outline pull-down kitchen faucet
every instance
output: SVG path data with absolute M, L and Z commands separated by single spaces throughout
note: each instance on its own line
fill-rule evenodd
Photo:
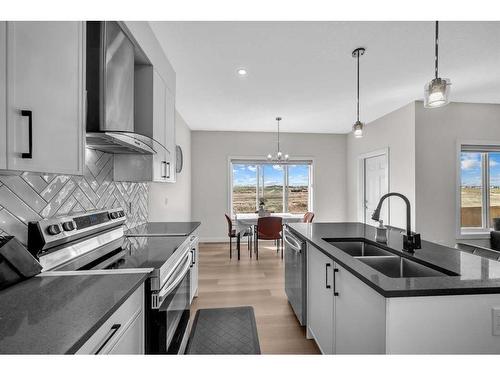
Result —
M 411 231 L 411 210 L 410 203 L 407 197 L 399 193 L 391 192 L 393 193 L 388 193 L 382 196 L 377 206 L 372 215 L 372 220 L 376 221 L 380 221 L 380 213 L 381 207 L 385 199 L 391 196 L 395 196 L 399 197 L 405 201 L 406 205 L 406 235 L 403 236 L 403 249 L 410 253 L 414 253 L 415 249 L 421 249 L 421 241 L 420 234 L 416 233 L 414 235 Z

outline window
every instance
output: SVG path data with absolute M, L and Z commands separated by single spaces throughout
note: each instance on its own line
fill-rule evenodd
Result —
M 500 216 L 500 146 L 490 146 L 462 145 L 460 156 L 460 224 L 461 234 L 466 234 L 489 231 L 493 226 L 493 219 Z
M 312 161 L 293 161 L 293 164 L 277 164 L 261 161 L 232 160 L 231 165 L 231 209 L 233 214 L 244 213 L 254 213 L 258 210 L 259 202 L 263 199 L 267 211 L 278 213 L 302 214 L 312 210 Z

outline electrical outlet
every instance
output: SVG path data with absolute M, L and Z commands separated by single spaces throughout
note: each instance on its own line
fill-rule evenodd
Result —
M 500 336 L 500 308 L 493 308 L 492 311 L 492 334 L 495 336 Z

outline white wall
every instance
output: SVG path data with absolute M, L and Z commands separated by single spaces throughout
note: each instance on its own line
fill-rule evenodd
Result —
M 227 240 L 227 225 L 223 214 L 229 212 L 229 193 L 228 158 L 233 157 L 263 157 L 275 149 L 275 133 L 192 131 L 192 197 L 193 219 L 202 221 L 200 236 L 202 240 L 209 241 Z M 346 186 L 345 182 L 346 170 L 346 135 L 318 134 L 301 134 L 283 133 L 282 138 L 282 149 L 297 157 L 310 157 L 314 159 L 314 201 L 315 221 L 346 221 Z
M 363 138 L 357 139 L 350 133 L 347 138 L 347 183 L 348 211 L 347 220 L 352 221 L 358 221 L 358 211 L 359 197 L 358 193 L 359 159 L 360 155 L 386 148 L 389 148 L 389 191 L 402 193 L 409 198 L 412 208 L 412 227 L 415 228 L 415 106 L 413 102 L 366 125 Z M 406 227 L 406 209 L 403 201 L 393 196 L 390 200 L 390 213 L 389 224 L 404 228 Z
M 457 214 L 456 201 L 457 156 L 456 149 L 458 141 L 471 140 L 494 142 L 500 142 L 500 105 L 492 104 L 451 103 L 444 107 L 430 110 L 423 108 L 423 102 L 416 102 L 416 180 L 417 228 L 423 235 L 425 239 L 445 244 L 455 245 L 456 232 L 456 218 Z
M 176 144 L 180 145 L 183 150 L 183 169 L 181 173 L 176 176 L 177 181 L 173 184 L 167 183 L 150 183 L 149 202 L 149 221 L 191 221 L 191 131 L 184 119 L 176 111 Z

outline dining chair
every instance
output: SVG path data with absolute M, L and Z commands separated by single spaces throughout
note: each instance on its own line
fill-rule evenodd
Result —
M 233 224 L 231 219 L 226 213 L 225 216 L 228 226 L 228 235 L 230 242 L 230 252 L 229 250 L 230 260 L 232 257 L 232 240 L 233 238 L 237 238 L 238 234 L 237 234 L 235 229 L 233 229 Z M 253 229 L 249 228 L 245 231 L 240 233 L 240 235 L 244 237 L 248 237 L 248 251 L 251 252 L 252 242 L 252 230 Z
M 313 220 L 315 215 L 314 214 L 313 212 L 307 212 L 304 214 L 303 221 L 305 223 L 312 223 Z
M 264 217 L 258 218 L 257 224 L 255 227 L 255 251 L 257 261 L 258 259 L 258 243 L 259 239 L 264 240 L 273 240 L 277 241 L 277 252 L 279 252 L 281 246 L 281 255 L 283 259 L 282 225 L 282 218 L 274 216 Z

